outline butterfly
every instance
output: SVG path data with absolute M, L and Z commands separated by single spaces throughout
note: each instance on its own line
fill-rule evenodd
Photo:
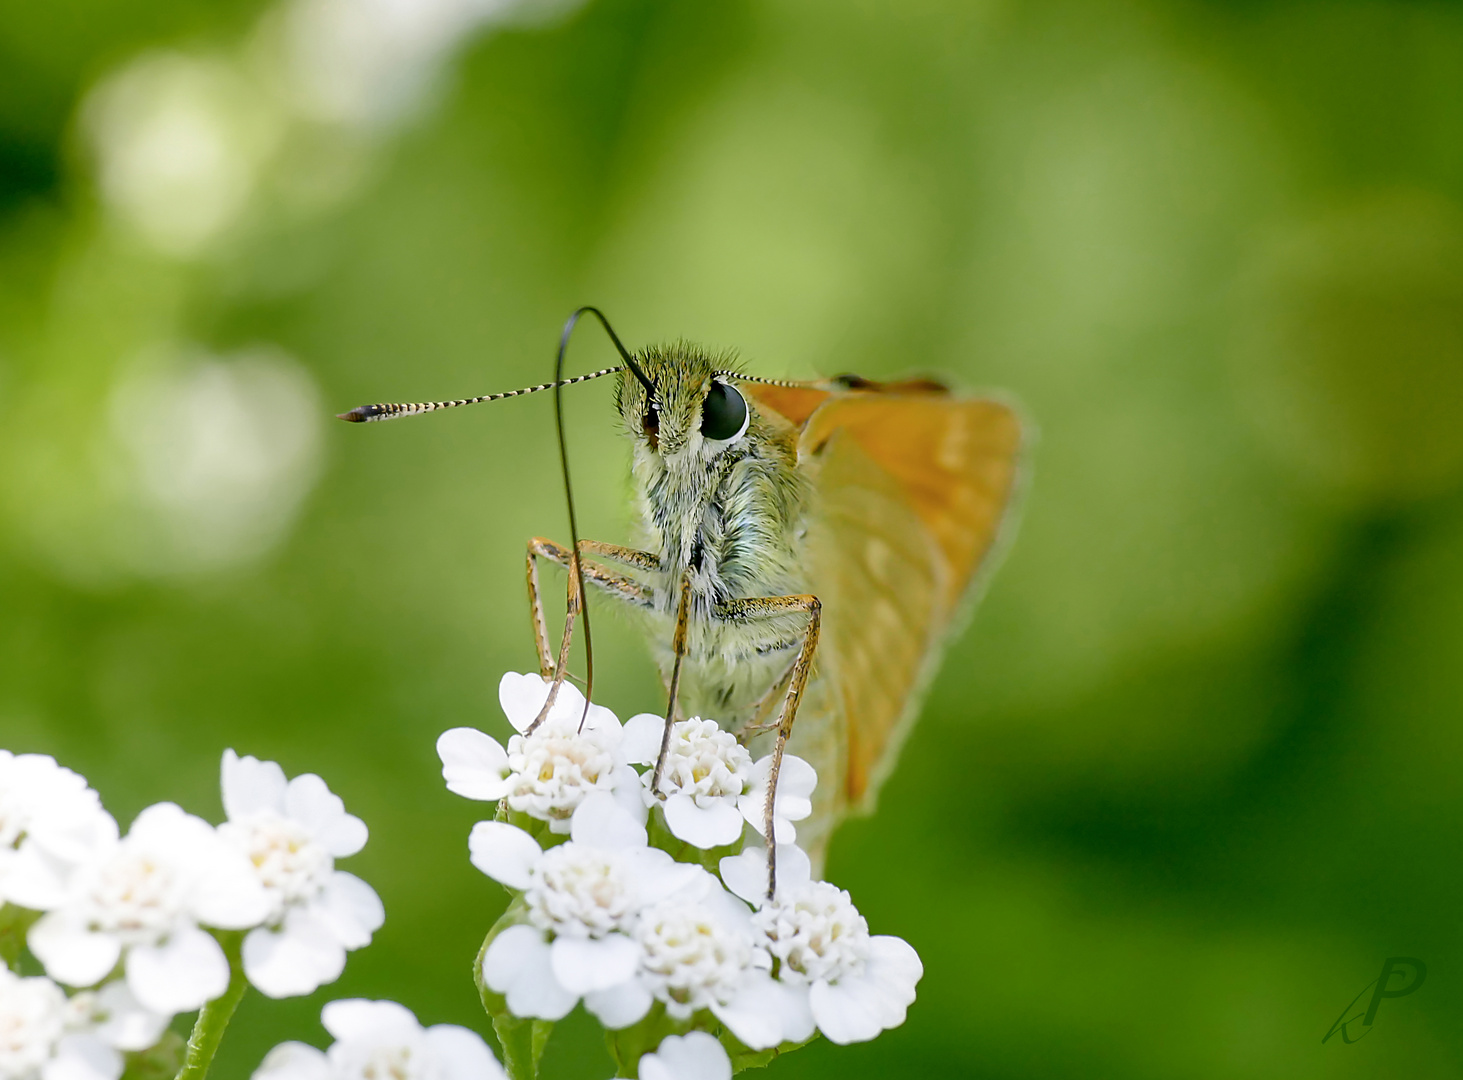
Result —
M 559 388 L 609 375 L 617 376 L 615 406 L 631 448 L 631 473 L 638 532 L 634 546 L 579 539 L 570 498 L 571 545 L 536 537 L 528 543 L 527 578 L 540 671 L 556 689 L 565 677 L 575 618 L 589 619 L 583 601 L 586 584 L 639 619 L 667 688 L 666 734 L 679 717 L 707 716 L 748 744 L 770 743 L 773 755 L 766 816 L 766 842 L 773 849 L 773 804 L 778 771 L 787 752 L 807 760 L 820 778 L 810 819 L 798 828 L 798 840 L 819 863 L 835 826 L 849 813 L 869 809 L 892 768 L 947 644 L 1010 532 L 1023 466 L 1026 427 L 1014 405 L 996 398 L 963 395 L 930 378 L 879 383 L 852 375 L 809 381 L 769 380 L 744 372 L 730 354 L 680 342 L 628 351 L 596 308 L 581 308 L 565 326 L 553 383 L 457 401 L 361 406 L 342 419 L 377 420 Z M 568 379 L 562 377 L 563 358 L 572 328 L 585 313 L 599 318 L 625 363 Z M 557 653 L 547 631 L 539 569 L 544 560 L 570 569 L 568 615 Z M 769 859 L 769 896 L 775 886 L 775 860 Z M 664 744 L 651 787 L 659 789 Z

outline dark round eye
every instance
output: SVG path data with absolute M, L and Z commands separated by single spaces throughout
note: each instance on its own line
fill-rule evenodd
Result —
M 723 441 L 735 438 L 742 434 L 747 424 L 748 414 L 746 402 L 737 389 L 723 382 L 714 380 L 703 404 L 701 431 L 704 437 L 714 440 Z

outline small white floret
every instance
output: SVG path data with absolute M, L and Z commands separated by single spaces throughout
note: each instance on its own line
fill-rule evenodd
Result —
M 75 987 L 93 986 L 122 962 L 129 989 L 147 1009 L 170 1015 L 192 1009 L 223 993 L 230 975 L 227 960 L 216 940 L 199 926 L 242 930 L 259 924 L 269 913 L 270 900 L 247 856 L 224 841 L 212 826 L 172 804 L 163 802 L 143 810 L 125 838 L 101 846 L 67 878 L 65 897 L 29 930 L 28 945 L 54 979 Z
M 805 819 L 812 813 L 811 796 L 817 784 L 817 773 L 807 761 L 793 755 L 785 754 L 780 767 L 774 803 L 774 839 L 778 845 L 794 843 L 796 839 L 796 830 L 793 822 Z M 756 762 L 752 768 L 749 786 L 738 802 L 738 807 L 745 820 L 760 832 L 764 829 L 770 772 L 773 758 L 770 754 Z
M 673 723 L 658 792 L 652 794 L 653 768 L 641 775 L 648 806 L 661 799 L 668 828 L 679 838 L 704 850 L 733 843 L 741 836 L 744 821 L 760 832 L 764 829 L 772 754 L 754 762 L 735 737 L 707 719 L 694 718 Z M 804 759 L 784 754 L 773 807 L 774 832 L 777 844 L 792 843 L 796 838 L 795 823 L 812 813 L 811 795 L 817 784 L 816 772 Z M 632 764 L 652 765 L 658 760 L 664 735 L 664 718 L 653 714 L 639 714 L 625 724 L 624 753 Z
M 0 749 L 0 904 L 7 902 L 35 910 L 47 910 L 60 904 L 65 896 L 67 877 L 79 864 L 88 860 L 97 848 L 115 842 L 118 832 L 115 821 L 104 811 L 97 793 L 88 787 L 85 778 L 57 764 L 50 756 L 35 754 L 15 755 Z
M 411 1012 L 395 1002 L 353 999 L 331 1002 L 322 1010 L 322 1023 L 335 1041 L 325 1053 L 299 1042 L 287 1042 L 273 1049 L 253 1075 L 254 1080 L 505 1080 L 504 1071 L 482 1038 L 468 1029 L 446 1023 L 423 1028 Z
M 637 982 L 647 997 L 661 1001 L 672 1018 L 685 1021 L 701 1010 L 708 1010 L 742 1042 L 753 1049 L 771 1048 L 791 1037 L 785 1029 L 786 993 L 771 977 L 772 960 L 752 923 L 749 910 L 712 881 L 701 896 L 677 896 L 645 909 L 636 923 L 635 938 L 642 952 Z M 800 1025 L 795 1025 L 795 1034 L 805 1039 Z
M 749 846 L 736 855 L 721 858 L 718 867 L 722 880 L 730 891 L 753 905 L 761 905 L 766 899 L 769 877 L 766 848 Z M 779 896 L 788 889 L 811 881 L 811 862 L 808 855 L 793 843 L 776 845 L 777 884 Z
M 148 1009 L 138 1002 L 124 981 L 111 981 L 94 991 L 81 991 L 73 996 L 68 1004 L 72 1019 L 69 1025 L 75 1029 L 89 1031 L 107 1045 L 121 1051 L 142 1051 L 154 1046 L 160 1040 L 172 1018 Z
M 67 1002 L 64 992 L 51 980 L 44 978 L 21 978 L 0 966 L 0 1076 L 7 1078 L 36 1078 L 52 1063 L 65 1030 Z M 121 1072 L 119 1056 L 113 1078 Z
M 150 1012 L 139 1005 L 122 983 L 111 983 L 97 993 L 82 992 L 69 999 L 60 986 L 47 977 L 20 977 L 0 965 L 0 1077 L 4 1080 L 117 1080 L 123 1069 L 122 1051 L 148 1049 L 159 1040 L 170 1018 Z
M 218 828 L 221 836 L 247 858 L 270 903 L 266 915 L 244 940 L 242 958 L 246 975 L 254 986 L 272 998 L 304 995 L 340 977 L 347 951 L 365 946 L 384 921 L 384 911 L 375 891 L 357 877 L 335 869 L 335 859 L 353 855 L 363 848 L 369 834 L 362 820 L 346 812 L 343 803 L 317 775 L 305 774 L 288 780 L 279 764 L 240 756 L 228 749 L 222 760 L 222 792 L 228 821 Z
M 778 960 L 778 980 L 805 1002 L 818 1029 L 831 1041 L 840 1044 L 870 1040 L 884 1030 L 901 1025 L 924 970 L 916 952 L 901 938 L 869 935 L 867 923 L 846 892 L 827 882 L 807 881 L 780 890 L 775 900 L 766 904 L 752 917 L 773 956 Z
M 524 734 L 540 713 L 549 691 L 549 682 L 538 675 L 507 673 L 500 682 L 500 704 L 517 733 L 509 739 L 506 749 L 489 735 L 471 728 L 456 728 L 442 734 L 436 745 L 449 791 L 484 802 L 506 799 L 509 809 L 545 821 L 555 833 L 568 834 L 571 817 L 586 797 L 598 791 L 615 794 L 626 808 L 643 817 L 638 801 L 638 777 L 626 762 L 621 745 L 623 729 L 611 710 L 592 704 L 586 714 L 584 696 L 571 684 L 562 685 L 546 720 L 530 734 Z
M 789 992 L 786 1015 L 793 1030 L 806 1022 L 806 1036 L 786 1035 L 797 1042 L 811 1034 L 814 1023 L 831 1042 L 846 1043 L 866 1040 L 902 1023 L 924 969 L 915 950 L 900 938 L 869 935 L 867 923 L 844 890 L 812 878 L 808 856 L 793 845 L 777 846 L 777 891 L 774 900 L 766 901 L 767 865 L 766 849 L 750 848 L 719 863 L 722 879 L 732 892 L 759 906 L 752 918 L 768 951 L 777 959 L 777 980 Z
M 714 1036 L 702 1031 L 692 1031 L 683 1036 L 667 1036 L 654 1053 L 643 1055 L 640 1060 L 638 1070 L 641 1080 L 730 1080 L 733 1074 L 730 1059 L 725 1050 Z
M 592 1010 L 606 992 L 618 992 L 634 981 L 641 953 L 632 933 L 642 909 L 683 890 L 704 889 L 709 877 L 697 867 L 675 863 L 665 852 L 647 847 L 645 829 L 606 792 L 589 795 L 573 818 L 570 841 L 543 851 L 527 833 L 503 822 L 482 822 L 475 826 L 469 844 L 474 866 L 504 884 L 523 891 L 526 924 L 503 929 L 484 953 L 482 971 L 485 984 L 506 996 L 510 1010 L 519 1016 L 558 1020 L 587 995 Z M 617 1008 L 612 1019 L 619 1020 L 624 1008 Z
M 674 836 L 704 850 L 734 843 L 743 833 L 743 820 L 738 801 L 753 783 L 754 768 L 751 756 L 732 734 L 720 730 L 713 721 L 696 718 L 673 723 L 658 793 L 652 793 L 653 768 L 642 775 L 646 806 L 654 805 L 660 797 L 667 826 Z M 651 713 L 634 716 L 625 726 L 626 758 L 634 764 L 653 765 L 659 756 L 664 732 L 664 718 Z

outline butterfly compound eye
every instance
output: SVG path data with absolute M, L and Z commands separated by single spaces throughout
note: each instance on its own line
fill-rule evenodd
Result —
M 720 381 L 713 381 L 703 405 L 701 431 L 704 437 L 712 440 L 723 441 L 735 439 L 745 432 L 748 421 L 748 409 L 744 398 L 736 388 Z

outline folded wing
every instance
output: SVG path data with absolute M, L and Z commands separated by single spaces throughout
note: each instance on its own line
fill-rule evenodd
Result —
M 798 388 L 745 386 L 758 403 L 801 425 L 798 457 L 813 479 L 818 498 L 808 539 L 813 587 L 825 606 L 818 676 L 840 728 L 842 788 L 826 793 L 820 809 L 838 818 L 845 810 L 869 805 L 892 766 L 955 621 L 1001 531 L 1018 477 L 1023 430 L 1015 411 L 999 401 L 954 396 L 932 383 L 869 384 L 846 390 L 835 382 Z

